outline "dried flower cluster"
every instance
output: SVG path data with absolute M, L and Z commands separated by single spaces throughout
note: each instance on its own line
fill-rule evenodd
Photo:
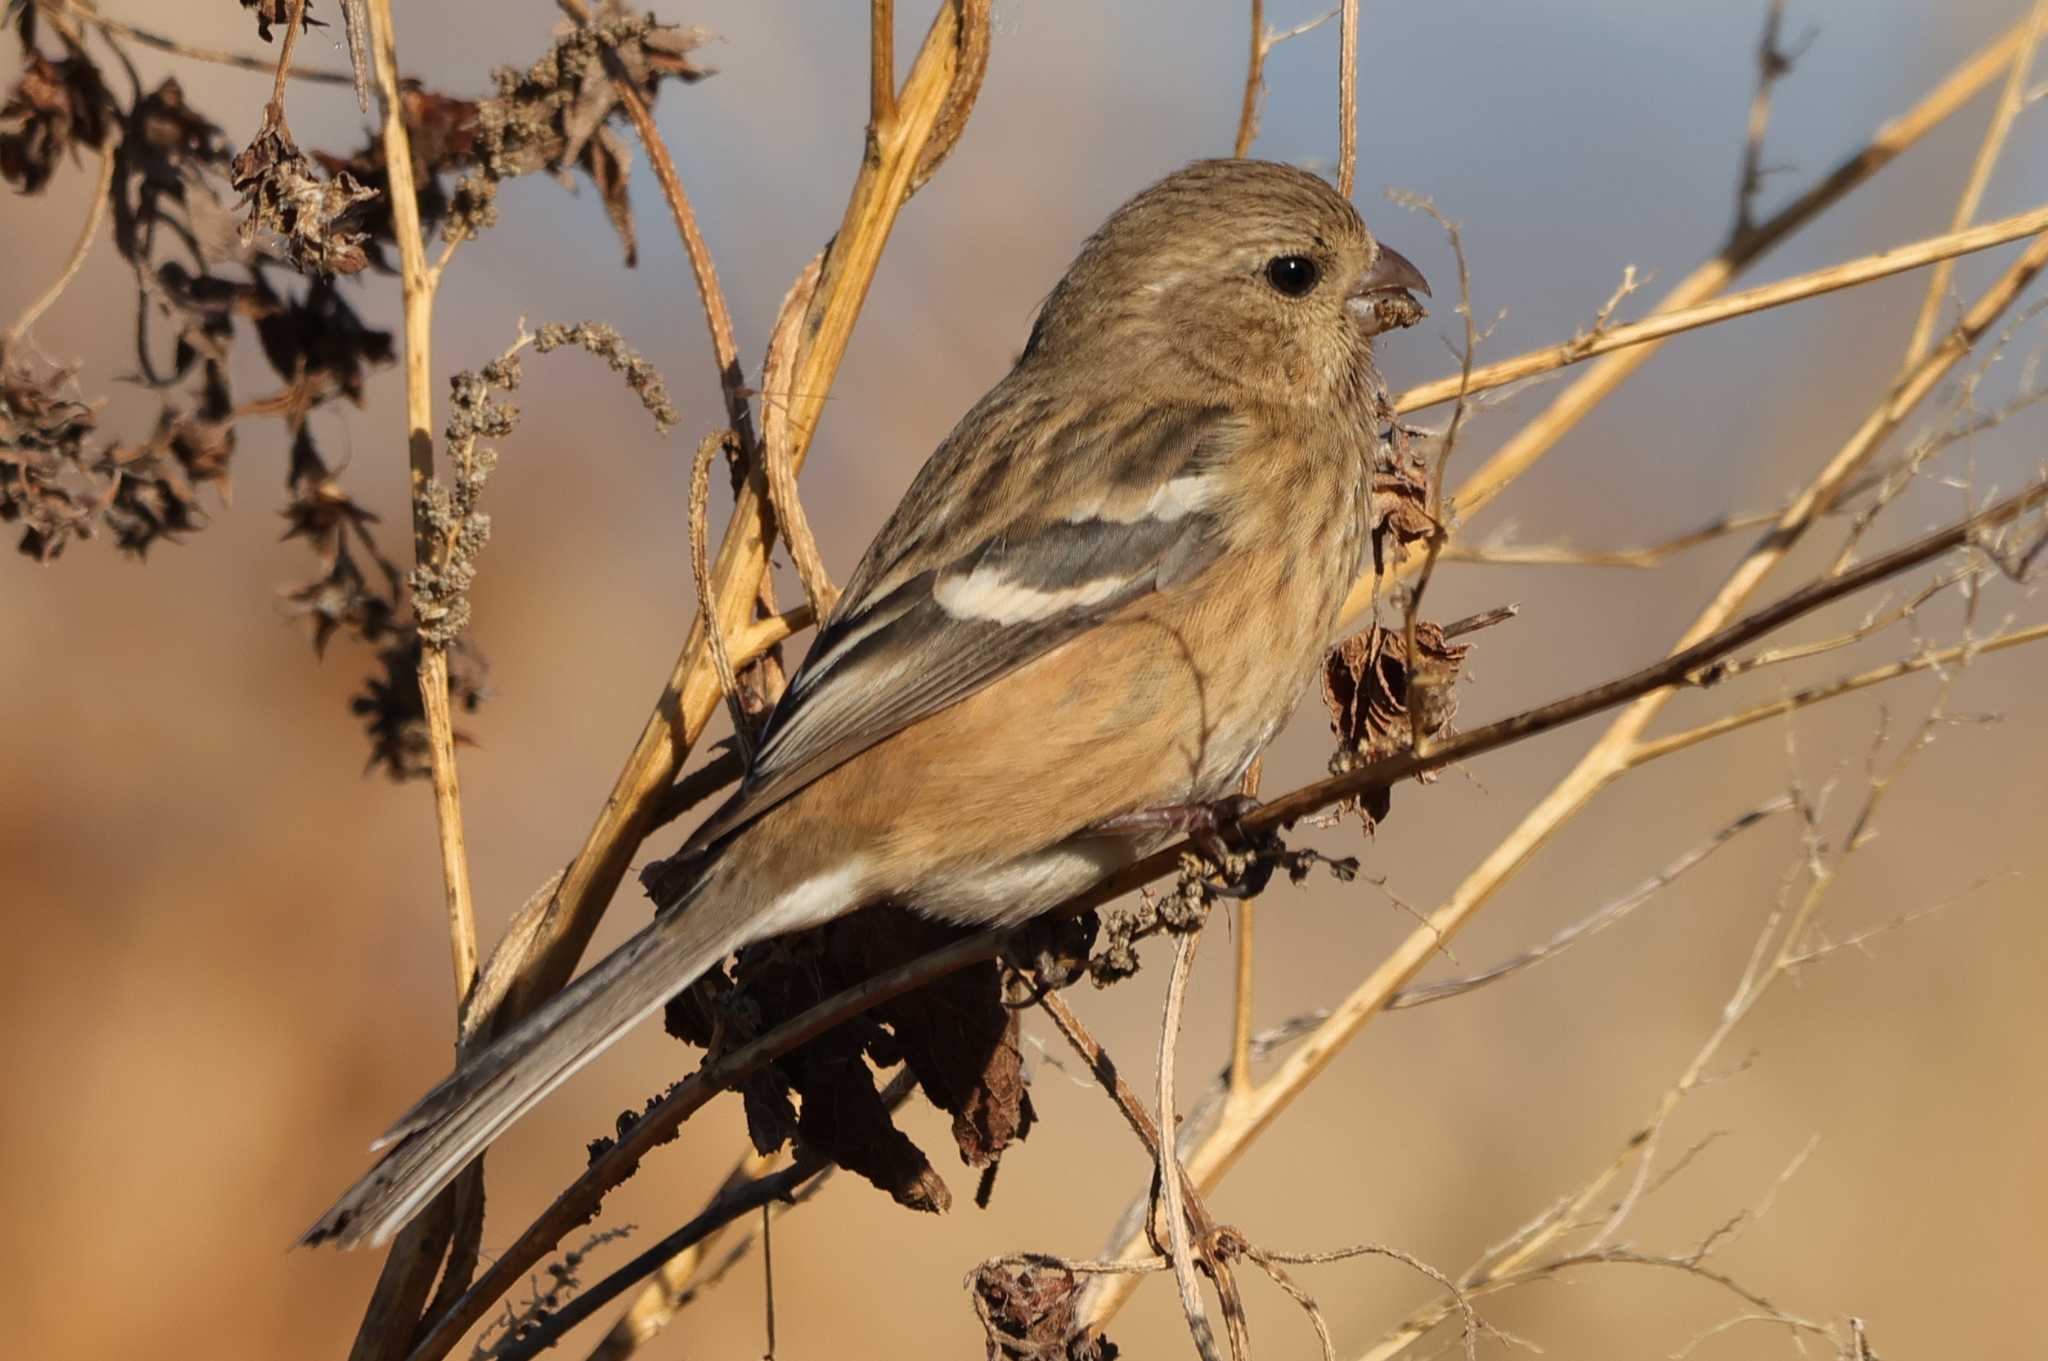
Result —
M 353 274 L 369 263 L 363 244 L 369 232 L 353 228 L 359 206 L 379 197 L 378 191 L 362 186 L 345 169 L 324 180 L 296 144 L 279 110 L 273 106 L 267 108 L 257 135 L 231 162 L 230 185 L 243 196 L 251 211 L 242 228 L 242 243 L 248 247 L 265 231 L 280 237 L 285 260 L 302 272 L 324 275 Z

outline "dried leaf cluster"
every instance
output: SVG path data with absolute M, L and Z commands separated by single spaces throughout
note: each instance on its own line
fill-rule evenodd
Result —
M 907 1208 L 936 1213 L 950 1208 L 953 1196 L 926 1156 L 895 1125 L 875 1083 L 874 1069 L 907 1065 L 930 1102 L 949 1115 L 960 1161 L 991 1176 L 1004 1151 L 1027 1134 L 1035 1118 L 1024 1078 L 1016 1011 L 1004 1006 L 998 965 L 990 960 L 884 1003 L 853 1023 L 836 1028 L 755 1075 L 741 1090 L 756 1151 L 768 1154 L 793 1140 L 878 1186 Z M 849 986 L 968 934 L 885 903 L 813 930 L 742 951 L 730 977 L 715 974 L 668 1006 L 669 1032 L 716 1055 L 756 1037 Z

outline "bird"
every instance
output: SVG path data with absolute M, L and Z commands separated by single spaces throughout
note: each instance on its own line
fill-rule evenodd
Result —
M 940 443 L 872 542 L 762 729 L 739 788 L 652 877 L 653 921 L 513 1027 L 465 1059 L 373 1145 L 382 1158 L 305 1233 L 302 1242 L 382 1245 L 514 1121 L 612 1043 L 738 949 L 888 899 L 942 922 L 985 927 L 1023 923 L 1167 843 L 1225 798 L 1293 710 L 1338 629 L 1344 598 L 1366 564 L 1373 521 L 1371 477 L 1390 411 L 1372 347 L 1376 334 L 1418 320 L 1428 285 L 1412 262 L 1375 238 L 1351 203 L 1315 173 L 1271 161 L 1198 160 L 1144 189 L 1112 213 L 1045 298 L 1015 364 Z

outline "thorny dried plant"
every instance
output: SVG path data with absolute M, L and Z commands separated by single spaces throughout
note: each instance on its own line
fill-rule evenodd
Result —
M 1411 980 L 1550 833 L 1597 791 L 1641 764 L 1759 721 L 1923 670 L 1943 675 L 1943 699 L 1972 660 L 2048 637 L 2048 626 L 1974 630 L 1994 572 L 2030 582 L 2047 537 L 2039 485 L 1859 564 L 1858 544 L 1906 488 L 1947 449 L 2038 399 L 2031 379 L 2007 406 L 1975 409 L 1976 376 L 2003 354 L 2013 331 L 1988 345 L 1946 423 L 1880 474 L 1868 470 L 1885 438 L 1989 332 L 2048 261 L 2045 210 L 1971 228 L 1977 196 L 2023 102 L 2045 5 L 1788 207 L 1759 222 L 1771 96 L 1807 44 L 1780 44 L 1783 3 L 1770 3 L 1727 249 L 1646 318 L 1616 323 L 1633 266 L 1590 328 L 1553 347 L 1480 366 L 1469 279 L 1457 235 L 1464 326 L 1460 374 L 1410 391 L 1385 411 L 1371 566 L 1353 601 L 1406 592 L 1401 628 L 1370 622 L 1331 651 L 1322 680 L 1337 745 L 1328 779 L 1245 816 L 1242 836 L 1170 848 L 1027 930 L 1013 935 L 948 930 L 887 904 L 747 951 L 669 1005 L 668 1026 L 705 1052 L 702 1068 L 590 1145 L 589 1166 L 539 1221 L 483 1262 L 481 1181 L 464 1179 L 394 1251 L 357 1352 L 443 1357 L 487 1317 L 479 1356 L 527 1356 L 652 1275 L 629 1314 L 657 1330 L 746 1247 L 707 1252 L 736 1217 L 814 1188 L 834 1166 L 858 1173 L 905 1206 L 940 1212 L 953 1201 L 933 1162 L 898 1127 L 895 1112 L 914 1088 L 949 1118 L 980 1204 L 1033 1120 L 1022 1009 L 1036 1002 L 1062 1031 L 1154 1162 L 1151 1184 L 1100 1260 L 1011 1255 L 969 1277 L 990 1357 L 1107 1361 L 1115 1308 L 1142 1274 L 1172 1272 L 1205 1355 L 1220 1355 L 1203 1291 L 1214 1292 L 1232 1354 L 1244 1356 L 1250 1329 L 1235 1273 L 1255 1266 L 1305 1311 L 1326 1357 L 1335 1341 L 1315 1298 L 1285 1268 L 1388 1256 L 1432 1279 L 1443 1292 L 1366 1353 L 1388 1358 L 1455 1319 L 1469 1356 L 1484 1338 L 1511 1341 L 1480 1320 L 1475 1300 L 1593 1266 L 1653 1266 L 1689 1273 L 1733 1294 L 1742 1312 L 1687 1344 L 1758 1321 L 1872 1357 L 1866 1327 L 1783 1311 L 1709 1259 L 1769 1207 L 1770 1194 L 1687 1249 L 1658 1254 L 1618 1241 L 1634 1210 L 1703 1151 L 1657 1165 L 1672 1113 L 1774 982 L 1921 916 L 1822 936 L 1816 908 L 1943 706 L 1881 771 L 1874 763 L 1866 799 L 1836 844 L 1822 834 L 1819 802 L 1798 792 L 1761 806 L 1627 896 L 1505 963 L 1419 985 Z M 265 43 L 281 32 L 274 93 L 237 152 L 173 78 L 123 103 L 85 45 L 96 34 L 129 71 L 125 42 L 148 42 L 192 59 L 222 59 L 59 0 L 13 6 L 23 70 L 0 109 L 0 176 L 18 194 L 97 154 L 102 176 L 66 274 L 0 338 L 0 519 L 20 526 L 23 554 L 47 564 L 74 541 L 104 532 L 135 555 L 205 526 L 203 490 L 228 487 L 242 421 L 275 416 L 284 425 L 286 538 L 306 542 L 319 570 L 283 593 L 319 653 L 339 634 L 370 650 L 378 667 L 352 702 L 371 737 L 372 763 L 396 777 L 451 774 L 437 807 L 460 814 L 451 772 L 452 712 L 472 712 L 487 693 L 468 628 L 521 350 L 578 346 L 606 361 L 664 430 L 680 422 L 659 373 L 598 321 L 524 331 L 503 355 L 454 379 L 437 452 L 416 420 L 413 486 L 416 560 L 402 568 L 379 544 L 376 517 L 343 486 L 309 419 L 340 398 L 360 406 L 370 371 L 395 361 L 392 335 L 364 324 L 335 277 L 359 275 L 375 287 L 400 258 L 409 350 L 430 333 L 433 296 L 458 244 L 495 224 L 502 180 L 579 172 L 594 185 L 627 264 L 638 254 L 627 188 L 630 123 L 656 168 L 703 295 L 726 420 L 706 440 L 731 459 L 737 508 L 716 555 L 698 538 L 700 618 L 613 797 L 573 863 L 530 901 L 482 969 L 459 970 L 466 1045 L 525 1015 L 563 981 L 644 835 L 736 777 L 742 763 L 721 758 L 678 780 L 730 690 L 741 741 L 780 692 L 774 648 L 832 602 L 834 590 L 797 498 L 796 474 L 898 209 L 957 144 L 992 41 L 987 0 L 945 0 L 908 76 L 899 83 L 889 0 L 874 5 L 867 146 L 840 231 L 790 291 L 761 375 L 763 438 L 732 343 L 732 322 L 672 160 L 647 111 L 666 81 L 696 82 L 707 34 L 605 1 L 559 0 L 568 18 L 526 69 L 492 74 L 495 94 L 452 96 L 399 80 L 389 0 L 342 0 L 352 71 L 324 74 L 367 97 L 373 67 L 390 116 L 382 133 L 350 155 L 300 150 L 284 117 L 308 0 L 240 0 Z M 1770 917 L 1720 1026 L 1607 1170 L 1454 1277 L 1383 1245 L 1286 1253 L 1215 1221 L 1204 1196 L 1240 1152 L 1378 1012 L 1437 1002 L 1528 969 L 1609 928 L 1717 846 L 1774 812 L 1797 808 L 1807 824 L 1803 897 L 1788 897 Z M 1942 341 L 1925 320 L 1936 312 L 1941 275 L 1916 327 L 1904 374 L 1806 492 L 1766 517 L 1729 517 L 1654 549 L 1584 555 L 1469 549 L 1455 541 L 1464 521 L 1531 466 L 1667 336 L 2006 242 L 2032 238 L 2029 250 Z M 1277 872 L 1351 879 L 1353 858 L 1279 840 L 1283 825 L 1323 808 L 1355 809 L 1368 832 L 1387 815 L 1393 785 L 1618 704 L 1628 706 L 1604 739 L 1528 820 L 1347 999 L 1255 1034 L 1248 990 L 1238 998 L 1232 1063 L 1181 1124 L 1171 1093 L 1180 996 L 1195 943 L 1221 898 L 1255 896 Z M 1441 627 L 1417 616 L 1418 584 L 1438 560 L 1625 562 L 1646 567 L 1737 528 L 1772 526 L 1670 659 L 1536 710 L 1459 733 L 1457 687 L 1472 644 L 1460 639 L 1513 607 Z M 1951 230 L 1942 237 L 1715 301 L 1736 271 L 1876 172 L 2001 74 L 2007 87 Z M 622 1229 L 541 1266 L 605 1193 L 717 1092 L 738 1090 L 754 1152 L 694 1220 L 583 1292 L 588 1252 Z M 24 341 L 96 236 L 103 210 L 139 295 L 136 370 L 161 409 L 146 437 L 106 433 L 77 373 L 49 363 Z M 1675 688 L 1717 683 L 1865 640 L 1953 588 L 1968 602 L 1965 638 L 1656 740 L 1642 726 Z M 1174 936 L 1157 1110 L 1148 1110 L 1058 991 L 1084 978 L 1107 987 L 1137 972 L 1140 942 Z M 1606 356 L 1455 492 L 1445 483 L 1455 435 L 1488 389 Z M 1849 635 L 1736 655 L 1768 631 L 1888 577 L 1961 553 L 1972 555 L 1894 609 L 1875 610 Z M 1790 543 L 1828 513 L 1852 524 L 1828 573 L 1744 618 L 1739 612 Z M 1251 54 L 1234 149 L 1256 137 L 1266 57 L 1322 20 L 1275 32 L 1251 2 Z M 1340 180 L 1353 176 L 1358 6 L 1339 12 Z M 228 385 L 234 341 L 251 332 L 279 387 L 239 403 Z M 811 606 L 778 614 L 767 569 L 772 542 L 789 544 Z M 1434 443 L 1400 414 L 1456 399 L 1458 412 Z M 426 410 L 423 352 L 408 354 L 408 404 Z M 629 1356 L 650 1333 L 614 1331 L 600 1355 Z M 543 1273 L 522 1308 L 504 1303 L 529 1270 Z M 466 875 L 458 821 L 443 866 Z M 1111 909 L 1118 890 L 1142 889 L 1137 903 Z

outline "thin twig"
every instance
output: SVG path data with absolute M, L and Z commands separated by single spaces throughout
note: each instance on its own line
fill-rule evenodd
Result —
M 1254 1014 L 1253 999 L 1255 944 L 1256 896 L 1248 896 L 1239 900 L 1235 917 L 1235 967 L 1232 1033 L 1229 1067 L 1229 1088 L 1233 1091 L 1249 1090 L 1251 1083 Z M 1240 782 L 1240 792 L 1247 797 L 1256 797 L 1262 777 L 1263 759 L 1256 756 Z
M 1735 233 L 1738 237 L 1753 229 L 1754 204 L 1767 172 L 1762 160 L 1764 143 L 1770 120 L 1772 99 L 1776 83 L 1789 74 L 1797 53 L 1787 53 L 1778 46 L 1786 0 L 1771 0 L 1758 50 L 1758 79 L 1748 115 L 1742 169 L 1738 185 L 1738 200 Z
M 0 333 L 0 359 L 4 357 L 61 296 L 78 275 L 96 239 L 110 201 L 110 186 L 120 144 L 119 135 L 110 129 L 101 147 L 99 166 L 85 220 L 61 270 L 48 288 L 30 304 L 4 333 Z
M 1340 55 L 1338 100 L 1339 136 L 1338 163 L 1338 191 L 1345 198 L 1351 198 L 1355 183 L 1357 124 L 1357 60 L 1359 0 L 1342 0 L 1339 37 Z
M 1580 549 L 1562 545 L 1519 545 L 1509 542 L 1493 542 L 1466 546 L 1453 541 L 1444 551 L 1443 560 L 1482 565 L 1655 568 L 1682 552 L 1741 531 L 1774 522 L 1783 511 L 1779 509 L 1718 517 L 1700 527 L 1642 547 L 1617 549 Z
M 2025 33 L 2012 56 L 2007 81 L 1995 106 L 1981 146 L 1951 217 L 1951 231 L 1966 227 L 1975 216 L 2014 121 L 2024 102 L 2026 84 L 2042 26 L 2048 15 L 2048 0 L 2036 0 L 2025 23 Z M 1950 260 L 1939 262 L 1930 275 L 1920 309 L 1911 331 L 1903 367 L 1909 370 L 1924 357 L 1933 339 L 1942 306 L 1947 299 L 1954 266 Z
M 1919 672 L 1936 671 L 1978 655 L 1986 655 L 2048 639 L 2048 623 L 2011 631 L 1990 638 L 1931 651 L 1807 688 L 1757 706 L 1664 737 L 1643 740 L 1630 752 L 1631 766 L 1645 764 L 1753 724 L 1788 715 L 1806 707 Z
M 1947 233 L 1697 305 L 1663 309 L 1642 321 L 1602 330 L 1473 369 L 1467 393 L 1477 394 L 1578 363 L 1583 360 L 1657 342 L 1677 334 L 1855 286 L 2048 231 L 2048 206 L 1982 226 Z M 1459 397 L 1462 375 L 1452 375 L 1407 390 L 1394 399 L 1396 412 L 1407 413 Z M 1461 489 L 1456 500 L 1462 514 L 1469 514 L 1468 491 Z
M 1405 657 L 1417 658 L 1417 628 L 1422 601 L 1451 530 L 1444 504 L 1444 486 L 1450 459 L 1469 409 L 1473 366 L 1478 338 L 1472 305 L 1470 272 L 1459 225 L 1444 216 L 1429 197 L 1399 191 L 1392 196 L 1396 202 L 1429 215 L 1446 234 L 1455 257 L 1459 286 L 1458 314 L 1463 318 L 1463 343 L 1459 350 L 1461 365 L 1454 413 L 1438 444 L 1429 482 L 1427 513 L 1431 525 L 1423 560 L 1406 595 L 1403 624 Z M 1419 702 L 1408 704 L 1411 746 L 1421 750 L 1429 740 L 1425 716 L 1428 706 Z
M 1233 155 L 1238 158 L 1247 157 L 1258 131 L 1261 98 L 1264 87 L 1263 67 L 1268 48 L 1264 17 L 1263 0 L 1250 0 L 1250 34 L 1248 66 L 1238 124 L 1233 146 Z
M 307 0 L 293 0 L 280 47 L 271 97 L 268 104 L 268 116 L 280 122 L 283 116 L 285 89 L 291 70 L 293 56 L 299 35 L 305 24 L 305 12 Z
M 77 0 L 65 0 L 65 10 L 110 35 L 121 37 L 182 57 L 272 75 L 278 64 L 271 59 L 194 45 L 104 15 Z M 294 65 L 288 71 L 290 78 L 326 84 L 355 85 L 356 79 L 351 72 Z
M 1158 1056 L 1159 1129 L 1158 1148 L 1158 1174 L 1168 1227 L 1170 1253 L 1181 1303 L 1193 1340 L 1205 1361 L 1221 1361 L 1213 1330 L 1209 1322 L 1190 1246 L 1181 1168 L 1176 1149 L 1178 1117 L 1174 1096 L 1175 1053 L 1184 1004 L 1186 982 L 1201 935 L 1199 928 L 1176 937 L 1174 962 L 1169 976 Z
M 1689 850 L 1639 886 L 1557 933 L 1551 939 L 1472 975 L 1402 989 L 1389 999 L 1385 1010 L 1392 1011 L 1425 1005 L 1468 993 L 1554 957 L 1575 944 L 1615 924 L 1743 832 L 1794 806 L 1789 797 L 1781 796 L 1750 809 Z

